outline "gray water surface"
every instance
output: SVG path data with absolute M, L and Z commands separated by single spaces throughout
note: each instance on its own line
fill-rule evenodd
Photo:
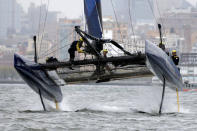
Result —
M 167 88 L 164 104 L 163 113 L 160 117 L 158 113 L 161 96 L 161 92 L 162 88 L 157 86 L 149 86 L 151 85 L 144 86 L 126 85 L 121 86 L 117 83 L 112 85 L 72 85 L 64 86 L 62 89 L 64 97 L 64 101 L 60 105 L 61 111 L 55 111 L 54 107 L 55 107 L 54 103 L 49 102 L 45 100 L 48 111 L 44 113 L 40 101 L 39 96 L 35 93 L 26 85 L 12 85 L 6 84 L 0 85 L 0 131 L 17 131 L 15 130 L 23 131 L 90 131 L 108 131 L 115 130 L 117 131 L 142 130 L 197 130 L 197 92 L 183 92 L 179 93 L 180 97 L 180 103 L 181 109 L 179 113 L 178 112 L 176 101 L 176 92 L 173 91 Z

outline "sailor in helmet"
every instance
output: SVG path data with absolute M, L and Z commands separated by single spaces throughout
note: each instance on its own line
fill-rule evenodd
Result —
M 109 50 L 105 49 L 103 51 L 103 57 L 106 58 L 107 58 L 107 55 L 108 51 Z
M 103 49 L 103 57 L 106 58 L 107 58 L 108 49 L 107 51 L 107 49 Z M 110 73 L 111 73 L 111 70 L 108 64 L 106 63 L 104 67 L 105 67 L 106 70 Z
M 83 38 L 78 39 L 80 40 L 74 41 L 73 41 L 69 49 L 68 50 L 68 51 L 70 55 L 70 62 L 73 62 L 75 57 L 75 51 L 78 51 L 78 53 L 84 53 L 83 49 L 82 51 L 81 48 L 83 44 Z
M 176 50 L 172 50 L 172 56 L 171 57 L 175 65 L 178 65 L 179 63 L 179 58 L 176 53 Z

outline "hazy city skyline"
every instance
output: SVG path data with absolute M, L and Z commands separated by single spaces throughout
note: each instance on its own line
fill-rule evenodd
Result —
M 57 11 L 61 12 L 60 16 L 63 17 L 65 16 L 71 18 L 76 18 L 82 15 L 83 7 L 83 0 L 74 0 L 70 1 L 60 0 L 49 0 L 49 10 L 52 11 Z M 17 2 L 21 4 L 25 11 L 27 12 L 28 6 L 29 8 L 30 3 L 35 3 L 36 5 L 40 5 L 41 3 L 46 4 L 48 3 L 48 0 L 24 0 L 26 1 L 22 0 L 17 0 Z
M 60 61 L 64 61 L 69 59 L 68 49 L 73 41 L 80 37 L 76 34 L 73 27 L 77 25 L 84 26 L 84 19 L 78 18 L 82 15 L 84 7 L 83 0 L 36 0 L 0 0 L 0 62 L 1 66 L 0 71 L 1 72 L 0 79 L 19 79 L 11 77 L 16 75 L 11 75 L 14 73 L 13 64 L 14 60 L 13 59 L 14 54 L 17 53 L 26 57 L 30 60 L 34 60 L 34 42 L 32 38 L 35 34 L 37 37 L 37 52 L 40 62 L 45 62 L 47 58 L 52 56 L 57 58 Z M 112 5 L 111 0 L 101 0 L 102 4 L 103 28 L 103 32 L 102 34 L 103 38 L 112 39 L 119 43 L 128 51 L 132 53 L 139 51 L 144 54 L 145 50 L 145 40 L 149 40 L 157 44 L 160 42 L 157 26 L 158 22 L 162 24 L 163 40 L 168 51 L 176 49 L 178 54 L 187 53 L 197 53 L 197 25 L 193 24 L 197 22 L 197 8 L 196 4 L 197 0 L 112 0 L 113 4 Z M 112 50 L 110 46 L 104 47 L 109 50 L 111 56 L 117 56 L 118 49 Z M 48 1 L 49 3 L 49 10 L 46 16 Z M 12 67 L 12 72 L 8 73 L 10 69 Z M 80 54 L 77 55 L 80 60 Z
M 61 17 L 64 17 L 65 16 L 69 18 L 76 18 L 82 15 L 83 7 L 83 0 L 74 0 L 70 1 L 60 0 L 49 0 L 50 4 L 49 2 L 49 10 L 54 11 L 59 11 L 63 14 L 60 14 Z M 35 3 L 36 5 L 40 5 L 42 1 L 43 4 L 44 3 L 48 3 L 48 0 L 24 0 L 26 1 L 22 0 L 17 0 L 23 7 L 26 12 L 30 4 L 31 3 Z M 186 0 L 189 2 L 193 5 L 194 5 L 195 7 L 197 0 Z M 159 0 L 158 1 L 159 3 Z

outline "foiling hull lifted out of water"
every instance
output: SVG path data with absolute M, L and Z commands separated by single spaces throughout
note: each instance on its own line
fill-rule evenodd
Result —
M 85 60 L 73 61 L 72 66 L 77 70 L 71 70 L 68 68 L 72 65 L 69 61 L 65 62 L 55 62 L 43 64 L 36 63 L 32 61 L 27 60 L 21 56 L 20 56 L 16 54 L 14 56 L 14 66 L 17 71 L 23 79 L 36 93 L 40 95 L 41 94 L 45 98 L 51 101 L 61 102 L 63 97 L 61 92 L 60 85 L 56 82 L 57 80 L 57 76 L 55 79 L 51 76 L 49 72 L 52 71 L 57 72 L 56 75 L 57 75 L 59 79 L 64 80 L 66 84 L 70 84 L 95 82 L 97 83 L 123 79 L 134 78 L 139 77 L 152 76 L 152 74 L 145 65 L 145 56 L 141 54 L 142 55 L 127 56 L 107 58 L 101 58 L 100 60 L 96 59 Z M 111 68 L 111 72 L 110 73 L 106 71 L 98 73 L 97 72 L 95 68 L 100 67 L 104 64 L 106 64 L 107 63 L 111 63 L 120 64 L 121 66 L 113 68 Z M 80 71 L 79 65 L 85 65 L 86 67 L 86 64 L 91 65 L 95 67 L 92 71 L 83 71 L 85 70 Z M 66 72 L 60 72 L 57 70 L 62 69 L 66 69 Z
M 19 74 L 23 79 L 36 93 L 40 94 L 45 98 L 51 101 L 61 102 L 62 100 L 63 99 L 61 90 L 58 84 L 56 84 L 54 80 L 48 75 L 47 71 L 41 68 L 40 65 L 31 61 L 29 61 L 20 56 L 16 54 L 14 56 L 14 66 L 17 71 Z
M 145 52 L 147 59 L 147 64 L 150 70 L 162 81 L 164 81 L 165 78 L 166 83 L 171 89 L 176 90 L 176 88 L 181 91 L 184 87 L 184 85 L 182 81 L 182 77 L 179 70 L 178 69 L 170 57 L 160 48 L 154 44 L 149 41 L 146 41 L 145 44 Z
M 34 91 L 40 95 L 44 110 L 44 105 L 42 100 L 42 96 L 50 101 L 61 102 L 63 97 L 60 87 L 56 81 L 58 79 L 64 80 L 66 84 L 73 83 L 73 84 L 77 83 L 86 82 L 88 83 L 92 81 L 99 83 L 100 82 L 107 82 L 112 80 L 133 78 L 139 77 L 152 76 L 152 74 L 146 66 L 146 57 L 151 65 L 153 71 L 160 79 L 165 78 L 167 83 L 168 83 L 174 87 L 181 89 L 182 87 L 182 81 L 181 76 L 177 69 L 161 49 L 154 45 L 146 41 L 146 54 L 137 53 L 133 54 L 127 51 L 119 44 L 113 40 L 109 39 L 102 39 L 103 32 L 101 8 L 101 0 L 84 0 L 84 11 L 86 19 L 86 23 L 88 28 L 87 32 L 81 30 L 80 27 L 76 26 L 75 30 L 82 39 L 85 44 L 85 52 L 93 56 L 92 59 L 69 61 L 61 62 L 55 61 L 44 64 L 37 63 L 36 42 L 36 37 L 34 37 L 35 47 L 35 62 L 31 62 L 18 55 L 15 54 L 14 59 L 14 65 L 17 71 L 25 81 Z M 104 44 L 110 44 L 116 47 L 121 50 L 124 55 L 120 56 L 106 58 L 102 56 L 101 52 Z M 50 76 L 50 70 L 56 73 L 57 78 Z M 75 70 L 70 70 L 71 65 Z M 64 71 L 60 71 L 60 69 Z

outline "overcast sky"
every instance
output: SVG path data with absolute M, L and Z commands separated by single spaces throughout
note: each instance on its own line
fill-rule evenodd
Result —
M 80 16 L 82 15 L 83 7 L 83 0 L 49 0 L 49 10 L 54 11 L 61 11 L 62 13 L 61 17 L 62 16 L 66 16 L 71 18 L 75 18 Z M 26 12 L 31 2 L 37 4 L 35 5 L 40 5 L 42 1 L 42 3 L 48 3 L 48 0 L 21 0 L 17 0 L 19 4 L 20 3 L 24 8 Z
M 49 10 L 56 11 L 60 11 L 62 12 L 61 16 L 63 17 L 64 16 L 71 18 L 75 18 L 80 16 L 82 15 L 83 7 L 83 0 L 49 0 L 50 1 L 49 8 Z M 17 0 L 20 4 L 21 3 L 25 10 L 27 10 L 27 7 L 28 9 L 30 3 L 32 2 L 36 4 L 36 5 L 40 5 L 41 3 L 41 1 L 44 3 L 46 3 L 49 1 L 47 0 Z M 196 5 L 197 0 L 186 0 L 189 1 L 191 4 Z M 159 0 L 158 1 L 159 3 Z
M 194 5 L 196 5 L 197 0 L 186 0 L 189 2 Z

